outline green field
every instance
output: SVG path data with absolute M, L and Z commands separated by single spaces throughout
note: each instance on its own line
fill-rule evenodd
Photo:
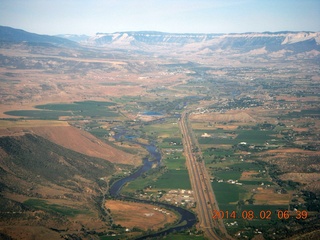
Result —
M 78 102 L 67 104 L 52 104 L 38 105 L 34 107 L 41 110 L 18 110 L 5 112 L 5 114 L 16 116 L 26 117 L 36 119 L 58 119 L 62 116 L 78 116 L 95 118 L 108 117 L 119 117 L 119 114 L 113 110 L 108 108 L 108 107 L 116 105 L 114 103 L 108 102 L 86 101 L 82 102 Z
M 169 170 L 166 172 L 160 177 L 157 180 L 154 184 L 155 188 L 162 189 L 191 189 L 190 179 L 189 178 L 188 171 L 186 170 Z
M 272 131 L 260 130 L 242 130 L 238 132 L 240 133 L 239 134 L 236 138 L 237 142 L 246 142 L 250 144 L 263 144 L 267 141 L 275 137 L 269 136 L 276 133 Z
M 310 117 L 319 118 L 320 114 L 320 109 L 318 108 L 314 109 L 305 109 L 298 112 L 299 111 L 295 111 L 288 113 L 286 116 L 285 114 L 285 118 L 297 118 Z
M 165 122 L 160 124 L 156 124 L 148 125 L 144 126 L 144 129 L 143 129 L 148 136 L 156 136 L 160 139 L 162 139 L 165 141 L 166 138 L 180 138 L 180 142 L 181 140 L 181 133 L 179 128 L 176 122 L 176 120 L 168 120 Z
M 115 117 L 119 116 L 117 113 L 112 110 L 111 110 L 107 107 L 114 106 L 116 104 L 109 102 L 88 101 L 84 101 L 82 102 L 76 102 L 68 104 L 52 104 L 40 105 L 34 106 L 39 109 L 40 109 L 56 111 L 70 111 L 74 114 L 72 115 L 77 115 L 87 117 Z
M 191 189 L 191 186 L 189 178 L 188 171 L 186 170 L 169 170 L 167 171 L 161 175 L 161 173 L 157 172 L 153 174 L 151 174 L 146 177 L 140 177 L 135 180 L 131 182 L 126 186 L 124 187 L 124 191 L 133 192 L 137 190 L 142 190 L 150 186 L 157 189 Z
M 110 132 L 103 128 L 98 127 L 100 128 L 96 128 L 88 130 L 88 132 L 89 132 L 95 136 L 99 138 L 104 138 L 102 137 L 108 136 L 109 133 Z
M 226 156 L 232 155 L 234 153 L 233 150 L 229 149 L 231 150 L 218 149 L 212 148 L 208 148 L 203 151 L 203 155 L 204 157 L 209 156 L 221 157 Z
M 13 110 L 15 111 L 10 111 L 4 112 L 5 114 L 13 116 L 18 116 L 30 118 L 34 119 L 49 120 L 56 120 L 60 118 L 58 117 L 65 116 L 72 116 L 72 113 L 70 112 L 58 111 L 38 110 Z
M 242 172 L 235 170 L 230 170 L 226 171 L 217 171 L 213 173 L 214 176 L 220 179 L 226 180 L 225 181 L 230 179 L 235 180 L 239 180 L 241 176 Z
M 263 211 L 269 211 L 271 212 L 271 216 L 270 214 L 272 220 L 279 220 L 277 213 L 277 210 L 288 210 L 288 206 L 286 205 L 244 205 L 243 207 L 242 205 L 241 211 L 245 211 L 243 210 L 249 211 L 253 211 L 255 218 L 255 219 L 260 220 L 260 213 Z M 266 219 L 263 221 L 271 221 Z
M 183 148 L 181 138 L 179 137 L 174 137 L 176 138 L 171 137 L 169 138 L 164 138 L 162 142 L 159 144 L 161 148 Z
M 29 199 L 25 201 L 24 204 L 25 205 L 29 207 L 45 211 L 52 213 L 57 213 L 65 216 L 69 216 L 71 217 L 75 216 L 79 214 L 89 214 L 91 213 L 89 210 L 81 209 L 82 210 L 69 207 L 56 204 L 48 204 L 47 201 L 39 199 Z
M 261 185 L 261 183 L 264 183 L 264 185 L 273 185 L 275 184 L 271 182 L 263 179 L 259 180 L 261 179 L 257 180 L 249 180 L 251 181 L 245 180 L 244 180 L 239 181 L 245 185 L 253 185 L 258 186 L 256 185 Z
M 240 186 L 223 182 L 219 183 L 215 181 L 213 182 L 212 183 L 212 187 L 220 207 L 220 204 L 226 204 L 238 202 L 240 199 L 240 193 L 245 193 L 245 190 Z
M 165 156 L 163 161 L 164 161 L 165 166 L 169 169 L 174 169 L 172 170 L 179 169 L 185 169 L 186 167 L 185 163 L 185 159 L 181 152 L 176 152 Z
M 185 239 L 192 240 L 203 240 L 207 239 L 203 236 L 191 235 L 180 233 L 181 234 L 176 233 L 178 234 L 170 234 L 162 238 L 162 239 L 169 240 L 187 240 Z

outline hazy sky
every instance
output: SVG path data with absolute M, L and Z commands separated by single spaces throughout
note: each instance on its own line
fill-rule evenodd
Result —
M 169 32 L 216 33 L 278 31 L 288 30 L 295 31 L 307 30 L 312 31 L 320 31 L 320 0 L 0 0 L 0 25 L 23 29 L 35 33 L 52 35 L 62 33 L 71 33 L 92 35 L 99 32 L 135 31 L 150 30 Z

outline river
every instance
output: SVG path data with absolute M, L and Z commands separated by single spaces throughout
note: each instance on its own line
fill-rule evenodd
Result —
M 136 239 L 141 239 L 152 238 L 166 235 L 173 232 L 178 232 L 189 228 L 196 224 L 197 220 L 195 214 L 183 208 L 175 206 L 165 203 L 146 200 L 142 200 L 130 197 L 125 196 L 120 194 L 122 187 L 127 183 L 134 180 L 140 176 L 144 173 L 151 169 L 154 164 L 160 165 L 161 161 L 161 155 L 156 146 L 152 144 L 147 145 L 138 143 L 142 146 L 149 152 L 150 158 L 154 161 L 150 161 L 147 157 L 143 159 L 143 165 L 136 171 L 130 175 L 117 181 L 113 183 L 109 190 L 110 195 L 114 198 L 119 198 L 125 200 L 155 205 L 172 210 L 179 213 L 181 217 L 178 223 L 171 227 L 153 234 L 142 236 Z M 133 141 L 131 135 L 129 141 Z M 120 135 L 117 135 L 117 138 L 120 138 Z

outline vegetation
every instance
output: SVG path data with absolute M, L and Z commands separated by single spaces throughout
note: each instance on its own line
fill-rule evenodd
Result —
M 113 164 L 103 159 L 96 158 L 87 156 L 71 150 L 64 148 L 49 141 L 41 137 L 30 134 L 27 134 L 18 138 L 6 137 L 0 137 L 0 146 L 9 156 L 5 159 L 9 162 L 8 167 L 13 169 L 11 170 L 15 172 L 19 169 L 21 171 L 28 171 L 28 177 L 33 179 L 33 181 L 39 182 L 40 179 L 45 179 L 49 181 L 77 189 L 76 184 L 72 186 L 70 182 L 68 184 L 67 180 L 71 179 L 76 175 L 80 175 L 95 182 L 100 178 L 111 174 L 114 170 Z
M 191 189 L 190 179 L 189 178 L 188 171 L 186 170 L 168 170 L 160 177 L 157 180 L 153 185 L 158 189 Z
M 89 210 L 81 209 L 77 209 L 69 207 L 56 204 L 48 204 L 47 201 L 40 199 L 27 199 L 23 204 L 28 207 L 39 210 L 42 210 L 50 213 L 59 214 L 69 217 L 73 217 L 79 214 L 90 214 L 90 212 Z
M 120 115 L 113 110 L 108 107 L 116 105 L 110 102 L 86 101 L 82 102 L 77 102 L 69 104 L 52 104 L 40 105 L 34 106 L 38 109 L 43 109 L 41 110 L 21 110 L 9 111 L 5 113 L 9 115 L 27 117 L 35 119 L 58 119 L 62 116 L 71 116 L 73 117 L 78 116 L 96 118 L 100 118 L 117 117 Z

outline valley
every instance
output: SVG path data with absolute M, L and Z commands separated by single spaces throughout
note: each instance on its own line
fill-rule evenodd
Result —
M 49 234 L 51 239 L 132 239 L 153 234 L 176 225 L 181 216 L 172 209 L 158 211 L 157 202 L 169 204 L 191 211 L 197 218 L 197 223 L 190 228 L 168 234 L 163 239 L 271 239 L 293 239 L 319 235 L 320 184 L 319 139 L 320 127 L 319 86 L 319 33 L 305 32 L 258 33 L 205 35 L 130 32 L 126 33 L 100 34 L 78 43 L 61 38 L 28 38 L 20 32 L 22 41 L 0 38 L 0 195 L 0 236 L 9 239 L 45 239 Z M 146 158 L 151 162 L 151 169 L 123 186 L 121 194 L 129 198 L 143 200 L 153 203 L 130 202 L 110 195 L 109 190 L 113 183 L 137 171 Z M 153 144 L 162 158 L 158 166 L 155 159 L 145 148 Z M 143 223 L 146 218 L 151 219 L 147 225 Z M 270 212 L 270 218 L 264 215 Z

